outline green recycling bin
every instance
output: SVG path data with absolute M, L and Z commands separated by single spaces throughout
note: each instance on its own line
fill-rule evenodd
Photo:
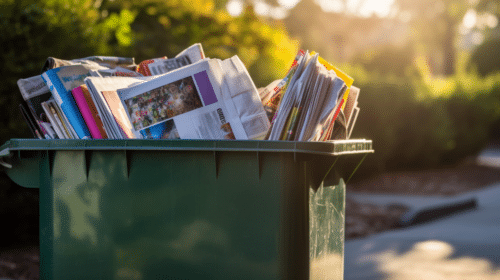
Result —
M 345 156 L 362 155 L 373 152 L 371 140 L 349 140 L 325 142 L 177 140 L 59 140 L 13 139 L 0 146 L 0 164 L 12 180 L 23 187 L 40 189 L 40 279 L 254 279 L 343 279 L 344 214 L 345 184 L 335 173 Z

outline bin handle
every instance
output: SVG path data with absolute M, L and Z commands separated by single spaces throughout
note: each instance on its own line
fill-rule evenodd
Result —
M 12 164 L 10 164 L 4 161 L 4 157 L 9 156 L 10 156 L 10 152 L 9 148 L 6 148 L 0 151 L 0 165 L 2 165 L 2 166 L 10 169 L 11 167 L 12 169 Z

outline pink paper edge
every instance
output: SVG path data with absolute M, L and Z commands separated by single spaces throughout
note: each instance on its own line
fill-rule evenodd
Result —
M 93 138 L 96 139 L 103 139 L 102 135 L 101 135 L 96 123 L 92 116 L 92 114 L 84 96 L 84 94 L 81 88 L 77 87 L 72 90 L 72 94 L 76 102 L 85 121 Z

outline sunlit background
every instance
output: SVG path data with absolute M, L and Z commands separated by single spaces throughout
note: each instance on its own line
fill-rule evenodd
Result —
M 347 0 L 349 1 L 335 0 L 331 1 L 325 0 L 319 0 L 314 2 L 320 6 L 323 12 L 342 13 L 350 14 L 362 17 L 368 17 L 372 16 L 385 17 L 389 16 L 393 10 L 394 2 L 393 0 L 383 0 L 379 1 L 373 0 Z M 270 17 L 274 19 L 282 19 L 288 16 L 288 12 L 296 6 L 301 0 L 277 0 L 278 5 L 274 6 L 264 1 L 256 1 L 253 3 L 255 13 L 260 16 L 266 17 Z M 238 16 L 242 13 L 246 3 L 240 0 L 231 0 L 226 3 L 226 8 L 230 15 L 234 16 Z
M 262 87 L 284 76 L 299 48 L 315 51 L 354 78 L 354 85 L 361 89 L 359 100 L 360 112 L 352 137 L 373 139 L 375 154 L 368 156 L 356 175 L 360 179 L 396 170 L 423 170 L 459 164 L 489 145 L 499 144 L 500 135 L 500 2 L 494 0 L 216 0 L 0 0 L 1 83 L 0 88 L 0 143 L 12 138 L 32 137 L 17 108 L 22 99 L 15 81 L 39 74 L 45 59 L 50 56 L 65 59 L 72 59 L 95 55 L 105 55 L 135 57 L 135 62 L 163 56 L 172 57 L 185 48 L 195 43 L 201 43 L 208 57 L 225 59 L 237 54 L 246 65 L 257 87 Z M 0 188 L 0 209 L 12 213 L 14 219 L 32 218 L 35 222 L 26 224 L 10 233 L 10 240 L 23 241 L 38 233 L 37 212 L 32 209 L 19 212 L 17 206 L 37 199 L 30 196 L 12 196 L 17 190 L 2 172 L 2 183 L 5 187 Z
M 419 169 L 454 164 L 475 153 L 499 136 L 500 125 L 499 26 L 500 4 L 491 0 L 273 0 L 147 0 L 143 1 L 121 0 L 64 0 L 20 1 L 1 0 L 2 60 L 4 64 L 1 70 L 4 82 L 0 86 L 3 117 L 0 127 L 2 141 L 15 137 L 29 137 L 28 129 L 18 116 L 18 108 L 9 104 L 17 104 L 21 98 L 15 83 L 17 79 L 38 74 L 45 59 L 49 56 L 66 59 L 97 55 L 132 56 L 138 61 L 165 56 L 172 57 L 189 45 L 201 42 L 208 57 L 225 58 L 237 54 L 245 64 L 257 86 L 261 87 L 284 76 L 299 48 L 314 51 L 355 78 L 354 84 L 361 89 L 360 102 L 361 112 L 352 137 L 373 139 L 377 154 L 368 159 L 359 172 L 361 176 L 397 169 Z
M 237 54 L 245 64 L 257 86 L 262 87 L 284 76 L 299 48 L 319 52 L 321 56 L 351 75 L 360 89 L 360 115 L 352 137 L 372 139 L 377 153 L 368 159 L 359 172 L 361 176 L 397 169 L 419 169 L 454 164 L 473 154 L 498 137 L 500 126 L 499 54 L 500 36 L 498 20 L 500 5 L 492 0 L 296 0 L 149 0 L 142 1 L 122 0 L 72 0 L 13 1 L 1 0 L 2 53 L 4 83 L 0 85 L 4 119 L 0 124 L 1 140 L 30 136 L 15 107 L 8 105 L 19 103 L 20 98 L 16 84 L 17 79 L 38 74 L 45 59 L 49 56 L 66 59 L 97 55 L 132 56 L 138 61 L 165 56 L 172 57 L 189 45 L 201 42 L 208 57 L 225 58 Z

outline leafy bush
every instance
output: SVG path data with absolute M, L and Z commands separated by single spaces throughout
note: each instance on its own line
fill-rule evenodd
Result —
M 471 56 L 469 67 L 473 69 L 477 70 L 478 73 L 484 77 L 495 72 L 500 72 L 500 39 L 496 38 L 491 39 L 487 40 L 477 47 L 473 52 Z
M 379 171 L 428 168 L 455 163 L 478 152 L 489 140 L 494 127 L 500 120 L 500 75 L 483 78 L 473 74 L 461 73 L 449 78 L 432 78 L 419 76 L 394 78 L 378 75 L 369 75 L 361 68 L 351 68 L 352 73 L 355 78 L 355 85 L 361 88 L 359 103 L 361 110 L 352 137 L 373 139 L 375 155 L 368 156 L 360 171 L 366 175 Z
M 381 47 L 373 47 L 364 52 L 363 54 L 358 56 L 353 59 L 352 63 L 362 65 L 365 70 L 371 73 L 379 73 L 385 76 L 390 75 L 398 77 L 408 75 L 411 70 L 412 66 L 413 54 L 415 53 L 413 45 L 408 44 L 403 46 L 399 46 L 385 45 Z

